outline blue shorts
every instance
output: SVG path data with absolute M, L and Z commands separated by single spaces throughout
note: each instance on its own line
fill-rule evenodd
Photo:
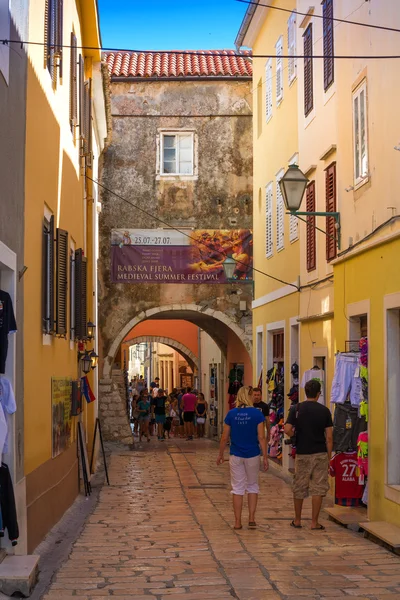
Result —
M 166 416 L 165 414 L 163 415 L 155 415 L 155 419 L 157 424 L 165 424 L 166 420 Z

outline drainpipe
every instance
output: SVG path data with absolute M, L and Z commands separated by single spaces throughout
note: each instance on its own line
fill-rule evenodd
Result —
M 202 361 L 201 344 L 201 334 L 202 330 L 198 327 L 198 374 L 199 384 L 198 388 L 199 392 L 202 392 L 202 364 L 201 359 Z

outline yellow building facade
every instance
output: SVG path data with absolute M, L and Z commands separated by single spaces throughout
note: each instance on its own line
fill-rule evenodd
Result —
M 296 51 L 296 15 L 289 12 L 295 7 L 290 0 L 280 0 L 275 6 L 289 10 L 288 12 L 250 5 L 236 41 L 237 45 L 251 47 L 254 55 L 268 55 L 272 58 L 253 58 L 253 164 L 254 188 L 253 206 L 254 256 L 255 268 L 270 276 L 254 271 L 255 280 L 253 310 L 254 384 L 262 383 L 264 400 L 269 402 L 266 380 L 268 372 L 276 366 L 284 380 L 284 414 L 290 405 L 287 395 L 292 385 L 291 365 L 300 361 L 299 317 L 299 224 L 297 219 L 286 214 L 280 189 L 279 182 L 290 164 L 298 164 L 297 61 L 281 58 Z M 276 463 L 287 469 L 291 466 L 287 446 L 276 458 Z
M 97 218 L 99 207 L 97 200 L 97 185 L 98 161 L 107 133 L 106 113 L 102 83 L 100 50 L 85 50 L 82 46 L 97 48 L 101 46 L 96 0 L 32 0 L 29 7 L 29 39 L 43 42 L 49 46 L 28 45 L 25 207 L 25 265 L 27 269 L 24 279 L 25 318 L 24 339 L 25 390 L 24 411 L 24 439 L 26 506 L 25 546 L 28 552 L 32 551 L 75 499 L 78 493 L 78 470 L 76 437 L 77 422 L 82 421 L 90 449 L 97 412 L 97 401 L 87 404 L 83 397 L 81 415 L 71 417 L 71 398 L 76 399 L 76 387 L 84 374 L 78 352 L 97 347 L 96 339 L 88 341 L 87 321 L 97 322 Z M 95 369 L 87 376 L 93 392 L 97 397 L 97 377 Z

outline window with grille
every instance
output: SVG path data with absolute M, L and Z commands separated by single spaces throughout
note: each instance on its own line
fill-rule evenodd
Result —
M 367 118 L 367 85 L 365 79 L 362 84 L 357 88 L 353 94 L 353 128 L 354 150 L 354 181 L 356 185 L 368 177 L 368 151 Z
M 266 257 L 268 258 L 273 255 L 273 225 L 272 212 L 273 198 L 273 194 L 272 181 L 266 187 Z
M 44 41 L 44 55 L 45 65 L 48 69 L 50 74 L 53 79 L 53 83 L 56 84 L 57 78 L 57 67 L 60 79 L 62 79 L 63 38 L 63 0 L 46 0 L 45 3 Z
M 282 59 L 283 53 L 283 36 L 280 36 L 277 43 L 275 47 L 276 49 L 276 101 L 278 105 L 283 99 L 283 57 Z
M 278 173 L 276 180 L 276 243 L 277 251 L 284 249 L 284 202 L 279 183 L 281 178 L 283 177 L 284 172 L 283 170 Z
M 174 133 L 164 133 L 161 137 L 161 174 L 168 175 L 193 175 L 194 169 L 194 152 L 193 133 L 183 132 L 178 132 Z
M 310 272 L 316 269 L 316 231 L 315 227 L 316 223 L 316 216 L 307 216 L 306 221 L 307 221 L 306 228 L 306 263 L 307 271 Z M 307 187 L 306 192 L 306 212 L 316 212 L 316 206 L 315 181 L 311 181 Z
M 42 253 L 42 331 L 47 334 L 54 332 L 54 278 L 55 266 L 54 243 L 54 215 L 48 218 L 44 217 L 43 226 Z
M 325 171 L 326 202 L 326 212 L 336 212 L 336 163 L 332 163 Z M 337 237 L 336 222 L 334 217 L 326 217 L 326 260 L 329 261 L 333 260 L 337 254 Z
M 266 119 L 267 123 L 271 118 L 273 109 L 272 88 L 272 60 L 271 58 L 266 62 L 265 72 L 266 92 L 265 90 L 266 110 Z
M 78 120 L 78 67 L 77 63 L 78 59 L 77 52 L 77 39 L 74 33 L 71 31 L 70 50 L 70 108 L 69 115 L 71 131 L 73 132 Z
M 333 14 L 333 0 L 324 0 L 322 4 L 323 10 L 323 41 L 324 63 L 323 62 L 324 70 L 324 90 L 326 91 L 334 81 L 334 37 Z
M 304 112 L 306 117 L 312 110 L 313 106 L 313 46 L 312 23 L 310 23 L 305 32 L 303 37 L 304 49 Z
M 290 57 L 288 60 L 288 74 L 289 84 L 291 84 L 295 79 L 297 75 L 297 61 L 295 57 L 297 48 L 296 39 L 296 14 L 292 13 L 288 21 L 288 56 Z

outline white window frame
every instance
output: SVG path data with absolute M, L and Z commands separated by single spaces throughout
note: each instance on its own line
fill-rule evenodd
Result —
M 192 131 L 178 130 L 168 131 L 164 131 L 160 132 L 160 175 L 163 177 L 178 177 L 190 177 L 194 176 L 195 172 L 195 167 L 194 163 L 195 159 L 195 151 L 194 144 L 195 146 L 194 134 Z M 172 173 L 164 173 L 164 140 L 165 136 L 176 136 L 177 138 L 190 136 L 191 140 L 192 148 L 192 167 L 191 172 L 187 173 L 182 173 L 178 172 Z M 179 169 L 179 144 L 177 144 L 176 153 L 176 164 Z
M 297 46 L 297 42 L 296 35 L 297 37 L 296 22 L 296 13 L 293 12 L 288 20 L 288 56 L 296 56 Z M 289 84 L 290 86 L 297 77 L 297 58 L 288 58 L 288 78 Z
M 289 215 L 289 241 L 292 243 L 299 239 L 299 223 L 298 218 L 294 215 Z M 298 153 L 296 153 L 288 160 L 288 166 L 293 165 L 298 165 L 299 157 Z
M 283 98 L 283 57 L 282 59 L 283 53 L 283 36 L 281 35 L 278 40 L 275 46 L 276 52 L 276 99 L 277 107 L 282 102 Z
M 273 202 L 273 185 L 272 181 L 267 184 L 265 192 L 265 200 L 266 204 L 265 209 L 266 224 L 265 222 L 266 230 L 265 234 L 266 246 L 266 257 L 269 258 L 273 256 L 273 214 L 272 210 Z
M 269 58 L 265 66 L 265 72 L 266 90 L 265 94 L 266 104 L 266 122 L 268 123 L 271 119 L 273 115 L 273 111 L 272 88 L 272 60 L 273 59 Z
M 368 106 L 367 85 L 367 81 L 365 78 L 358 87 L 353 91 L 352 98 L 353 133 L 353 146 L 354 168 L 354 185 L 357 186 L 364 184 L 369 178 L 369 171 L 368 134 Z M 363 170 L 361 153 L 362 143 L 362 130 L 361 107 L 360 101 L 363 93 L 364 99 L 364 127 L 365 165 Z M 357 115 L 357 120 L 356 117 L 355 104 L 358 100 Z M 359 170 L 359 174 L 357 176 L 357 170 Z
M 279 183 L 282 178 L 284 174 L 284 169 L 281 169 L 276 175 L 276 246 L 278 253 L 284 249 L 284 203 L 282 194 L 280 188 Z

